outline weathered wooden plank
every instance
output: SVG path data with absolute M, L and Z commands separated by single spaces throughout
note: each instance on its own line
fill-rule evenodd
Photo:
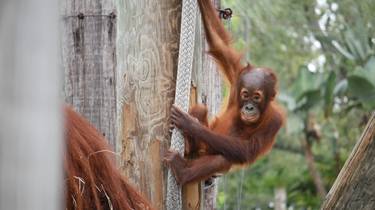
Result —
M 97 0 L 87 0 L 83 1 L 69 0 L 64 0 L 61 7 L 62 31 L 62 50 L 63 64 L 65 72 L 65 96 L 66 102 L 74 106 L 77 111 L 81 113 L 102 132 L 112 146 L 115 147 L 116 135 L 116 31 L 116 14 L 114 2 L 110 0 L 101 1 Z
M 107 15 L 113 12 L 114 7 L 115 3 L 114 0 L 61 0 L 60 3 L 61 4 L 60 9 L 60 14 L 62 14 L 65 16 L 74 16 L 78 14 L 79 13 L 83 13 L 87 15 L 99 15 L 97 14 Z
M 164 209 L 164 201 L 166 177 L 166 171 L 162 163 L 163 154 L 168 147 L 170 138 L 169 125 L 170 108 L 173 101 L 176 74 L 181 6 L 181 1 L 177 0 L 119 0 L 118 5 L 119 16 L 118 23 L 119 30 L 118 45 L 118 86 L 119 138 L 122 142 L 122 148 L 117 149 L 122 151 L 121 164 L 123 171 L 133 182 L 151 201 L 157 209 Z
M 195 81 L 197 88 L 198 103 L 202 103 L 207 104 L 210 118 L 214 117 L 220 111 L 223 100 L 223 81 L 218 69 L 218 67 L 210 55 L 207 53 L 209 49 L 206 40 L 201 20 L 198 24 L 200 29 L 201 43 L 199 44 L 201 48 L 200 55 L 196 55 L 196 59 L 201 59 L 195 64 L 200 65 L 196 67 L 197 71 L 196 72 Z M 220 4 L 220 0 L 212 0 L 218 9 Z M 201 19 L 200 14 L 199 17 Z
M 375 111 L 371 117 L 364 131 L 338 176 L 335 182 L 327 196 L 325 201 L 322 206 L 322 209 L 332 210 L 330 209 L 350 210 L 354 209 L 359 210 L 373 210 L 375 206 L 375 139 L 374 141 L 375 134 Z
M 198 91 L 199 101 L 207 104 L 209 111 L 209 115 L 210 121 L 216 115 L 220 112 L 224 100 L 223 95 L 224 82 L 219 72 L 218 67 L 210 55 L 204 53 L 201 75 L 198 77 L 202 79 L 200 79 L 198 87 Z M 210 186 L 206 186 L 203 191 L 203 201 L 201 201 L 204 210 L 212 210 L 216 209 L 216 199 L 218 190 L 217 187 L 218 181 L 217 183 L 218 178 L 215 178 Z M 216 8 L 220 8 L 220 0 L 212 0 L 216 6 Z M 203 52 L 208 52 L 208 45 L 206 41 L 203 46 Z M 202 36 L 205 37 L 204 32 L 202 28 Z
M 0 134 L 0 209 L 17 210 L 63 209 L 61 203 L 63 194 L 62 151 L 62 126 L 60 92 L 60 77 L 58 46 L 58 0 L 31 0 L 27 1 L 13 0 L 1 0 L 0 5 Z

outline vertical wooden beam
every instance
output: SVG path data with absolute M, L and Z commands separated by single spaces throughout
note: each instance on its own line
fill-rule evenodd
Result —
M 362 135 L 356 144 L 350 156 L 349 156 L 327 196 L 321 208 L 323 210 L 341 210 L 364 209 L 374 209 L 375 203 L 375 135 L 375 112 L 373 112 Z
M 122 142 L 121 153 L 121 165 L 124 172 L 145 196 L 149 198 L 154 206 L 158 209 L 165 209 L 164 201 L 166 178 L 166 171 L 162 163 L 162 157 L 167 148 L 170 139 L 169 126 L 170 109 L 174 98 L 174 92 L 177 63 L 181 6 L 181 1 L 177 0 L 118 0 L 118 29 L 119 33 L 117 54 L 118 58 L 118 88 L 119 138 Z
M 63 64 L 65 71 L 65 94 L 66 102 L 74 106 L 74 108 L 95 125 L 109 141 L 110 144 L 114 149 L 116 145 L 116 33 L 117 29 L 116 22 L 116 13 L 114 0 L 61 0 L 61 11 L 63 27 L 62 34 Z
M 220 111 L 223 100 L 223 80 L 219 72 L 218 67 L 210 55 L 207 53 L 209 49 L 205 36 L 202 23 L 201 24 L 201 34 L 200 32 L 202 42 L 201 45 L 201 62 L 198 63 L 197 72 L 196 81 L 197 85 L 197 89 L 198 103 L 203 103 L 207 104 L 209 112 L 209 117 L 211 118 L 215 116 Z M 220 0 L 212 0 L 218 9 L 220 4 Z M 199 59 L 199 57 L 196 58 Z
M 31 0 L 27 1 L 13 0 L 1 0 L 0 5 L 0 134 L 0 209 L 22 210 L 27 209 L 33 210 L 46 209 L 63 209 L 61 204 L 62 198 L 62 151 L 61 106 L 59 98 L 60 82 L 58 62 L 58 1 L 50 0 Z
M 206 53 L 205 53 L 203 59 L 201 75 L 198 77 L 201 78 L 200 83 L 198 90 L 199 101 L 204 102 L 206 101 L 209 111 L 209 115 L 210 119 L 211 119 L 220 112 L 224 99 L 223 93 L 224 87 L 224 82 L 219 72 L 218 67 L 211 57 Z M 202 192 L 203 196 L 202 206 L 207 210 L 212 210 L 216 209 L 216 200 L 218 189 L 217 190 L 218 179 L 220 178 L 216 178 L 210 186 L 205 186 Z M 216 6 L 216 8 L 220 8 L 221 0 L 212 0 Z M 206 41 L 203 48 L 203 52 L 207 52 L 208 50 L 208 45 Z M 205 37 L 204 33 L 201 35 Z

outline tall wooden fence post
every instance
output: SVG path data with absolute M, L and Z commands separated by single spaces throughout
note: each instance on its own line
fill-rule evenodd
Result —
M 209 118 L 211 119 L 219 113 L 223 100 L 223 80 L 217 68 L 218 67 L 212 58 L 207 52 L 208 50 L 208 46 L 204 32 L 200 14 L 196 17 L 199 18 L 197 26 L 198 29 L 197 34 L 200 38 L 196 38 L 197 45 L 195 60 L 195 66 L 193 76 L 193 84 L 196 88 L 196 103 L 203 103 L 207 105 L 209 113 Z M 204 183 L 202 183 L 200 209 L 205 209 L 207 210 L 216 209 L 217 183 L 218 183 L 216 178 L 210 186 L 204 186 Z M 212 0 L 216 8 L 220 8 L 220 0 Z
M 354 147 L 352 152 L 345 163 L 331 189 L 327 195 L 321 209 L 324 210 L 349 210 L 356 209 L 360 210 L 365 209 L 374 209 L 375 203 L 375 135 L 375 112 L 373 112 L 367 124 L 367 125 L 358 141 Z
M 31 0 L 27 1 L 13 0 L 1 0 L 0 5 L 0 147 L 0 209 L 8 210 L 19 210 L 62 209 L 63 188 L 62 157 L 63 156 L 61 106 L 59 98 L 60 89 L 58 42 L 58 0 Z
M 61 0 L 62 39 L 63 63 L 65 71 L 65 96 L 66 102 L 72 105 L 79 112 L 89 120 L 108 140 L 112 148 L 116 148 L 116 45 L 117 17 L 114 0 L 102 0 L 104 1 L 90 0 L 77 1 L 75 0 Z
M 118 92 L 119 136 L 122 146 L 121 166 L 124 172 L 145 196 L 150 199 L 156 209 L 165 209 L 164 203 L 166 191 L 166 169 L 161 161 L 170 141 L 169 120 L 171 104 L 173 103 L 179 41 L 179 32 L 181 9 L 181 0 L 119 0 L 117 4 L 118 8 L 118 44 L 117 48 L 118 62 Z

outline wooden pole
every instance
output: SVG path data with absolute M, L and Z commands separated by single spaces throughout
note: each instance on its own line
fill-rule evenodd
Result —
M 375 203 L 375 139 L 375 111 L 369 120 L 365 129 L 360 138 L 339 174 L 335 182 L 326 197 L 321 209 L 326 210 L 338 209 L 342 210 L 363 209 L 374 209 Z
M 96 127 L 108 140 L 113 149 L 116 147 L 116 43 L 116 33 L 117 29 L 115 4 L 113 0 L 105 0 L 101 1 L 93 0 L 85 0 L 81 1 L 71 0 L 61 0 L 61 7 L 62 29 L 62 41 L 63 63 L 65 71 L 65 96 L 66 102 L 70 104 Z
M 0 133 L 0 209 L 18 210 L 63 209 L 62 202 L 63 198 L 62 147 L 62 132 L 61 107 L 59 95 L 61 89 L 60 84 L 58 61 L 58 1 L 50 0 L 31 0 L 27 1 L 13 0 L 1 0 L 0 5 Z
M 165 209 L 166 181 L 167 171 L 162 162 L 165 151 L 169 148 L 170 135 L 169 130 L 169 123 L 170 109 L 174 99 L 174 92 L 176 75 L 179 40 L 181 5 L 181 0 L 118 0 L 118 44 L 117 48 L 118 62 L 118 89 L 119 139 L 121 143 L 121 165 L 124 173 L 152 203 L 156 209 Z
M 209 118 L 211 119 L 220 112 L 223 102 L 224 98 L 223 93 L 224 84 L 223 79 L 219 72 L 218 67 L 210 55 L 207 54 L 208 48 L 209 48 L 207 42 L 204 42 L 203 49 L 204 54 L 202 66 L 199 74 L 198 91 L 199 101 L 204 102 L 207 104 L 209 112 Z M 213 183 L 209 186 L 205 186 L 203 190 L 203 199 L 202 203 L 203 209 L 210 210 L 217 209 L 216 203 L 216 199 L 218 190 L 218 179 L 221 178 L 216 178 Z M 212 0 L 216 8 L 221 8 L 221 0 Z M 205 40 L 205 36 L 202 32 L 203 39 Z M 203 27 L 202 30 L 203 33 Z

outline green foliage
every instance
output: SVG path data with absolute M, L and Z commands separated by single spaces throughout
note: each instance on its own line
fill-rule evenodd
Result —
M 305 127 L 304 123 L 309 113 L 313 113 L 317 124 L 321 129 L 321 138 L 320 143 L 313 142 L 313 152 L 326 189 L 329 189 L 363 129 L 368 115 L 375 107 L 375 19 L 373 13 L 375 9 L 375 1 L 371 0 L 354 1 L 350 0 L 333 1 L 299 0 L 264 0 L 260 1 L 250 0 L 222 0 L 222 6 L 233 8 L 234 16 L 231 23 L 225 23 L 233 33 L 236 47 L 245 52 L 245 58 L 255 65 L 271 67 L 278 75 L 280 92 L 277 98 L 285 108 L 288 117 L 285 128 L 281 131 L 276 142 L 285 148 L 277 147 L 267 156 L 242 172 L 232 173 L 221 179 L 218 198 L 219 209 L 252 209 L 256 208 L 269 209 L 269 205 L 273 200 L 275 187 L 286 187 L 288 195 L 288 206 L 292 206 L 296 209 L 318 209 L 321 201 L 317 195 L 314 184 L 307 167 L 300 141 L 304 137 Z
M 336 75 L 334 71 L 330 72 L 328 77 L 326 81 L 324 92 L 324 99 L 323 97 L 324 103 L 324 113 L 326 117 L 330 116 L 332 113 L 332 111 L 334 103 L 334 91 L 336 83 Z
M 364 106 L 370 108 L 374 106 L 375 104 L 375 89 L 373 84 L 365 77 L 361 74 L 354 74 L 356 73 L 352 74 L 348 77 L 349 95 L 350 96 L 354 98 L 356 98 L 361 101 Z

